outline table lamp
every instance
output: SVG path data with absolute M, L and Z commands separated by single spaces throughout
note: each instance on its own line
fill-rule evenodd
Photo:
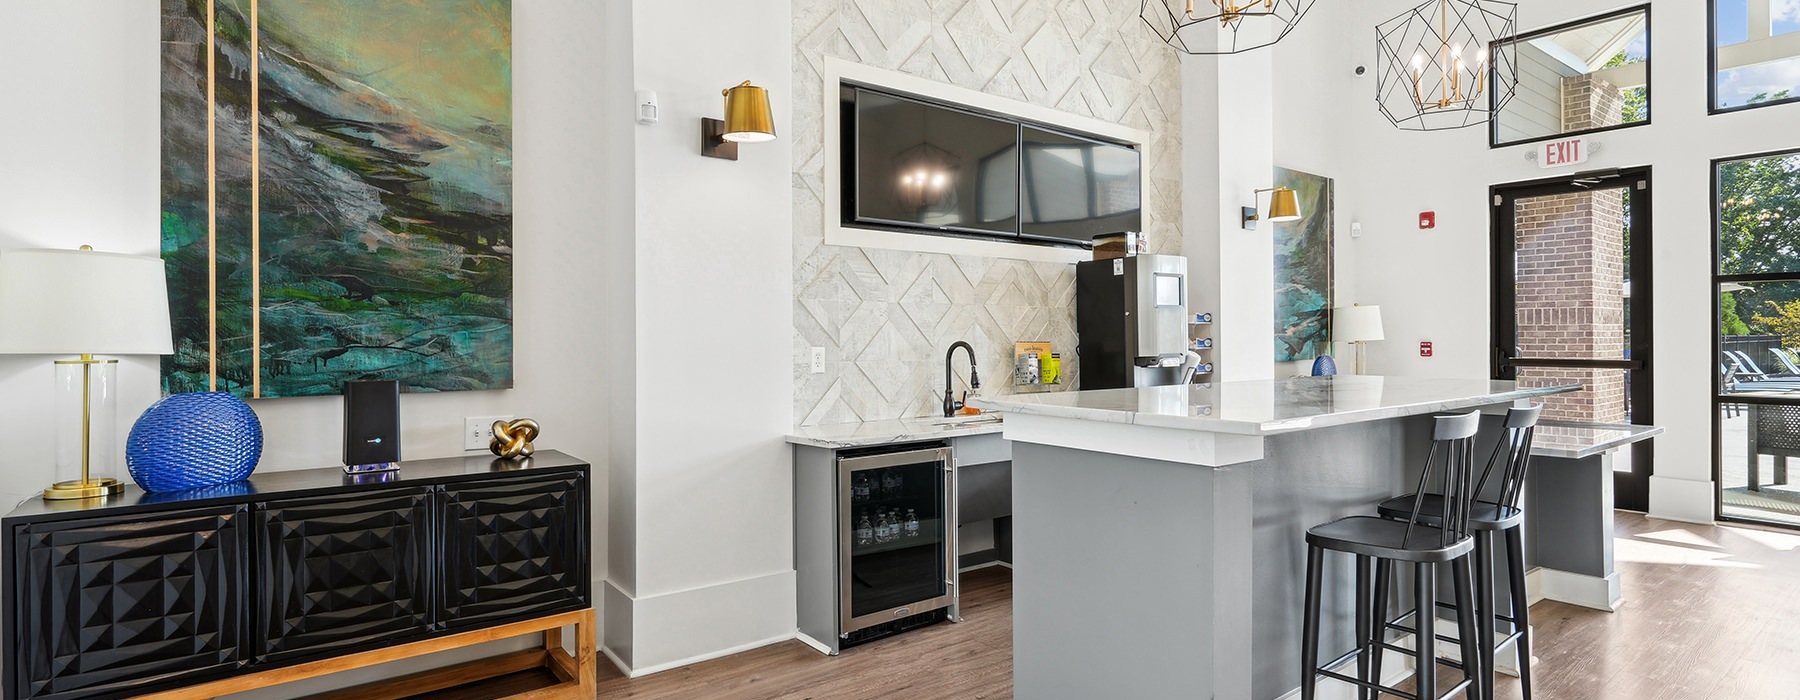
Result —
M 160 257 L 99 252 L 83 245 L 80 250 L 18 249 L 0 251 L 0 354 L 79 355 L 78 359 L 56 360 L 57 483 L 43 491 L 46 500 L 96 498 L 117 494 L 124 489 L 118 474 L 116 359 L 99 359 L 96 355 L 165 355 L 173 352 L 165 267 Z
M 1364 374 L 1364 345 L 1370 341 L 1385 340 L 1379 306 L 1368 306 L 1354 305 L 1350 307 L 1340 307 L 1334 310 L 1332 333 L 1335 341 L 1352 343 L 1355 347 L 1354 372 L 1359 375 Z

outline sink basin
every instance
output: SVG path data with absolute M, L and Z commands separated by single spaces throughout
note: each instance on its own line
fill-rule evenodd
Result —
M 935 426 L 959 426 L 977 424 L 997 423 L 1003 421 L 1003 414 L 995 413 L 986 413 L 982 414 L 929 419 L 928 424 Z

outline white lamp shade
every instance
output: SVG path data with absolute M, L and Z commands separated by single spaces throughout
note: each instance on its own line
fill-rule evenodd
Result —
M 173 353 L 172 336 L 164 262 L 158 257 L 82 250 L 18 249 L 0 251 L 0 354 L 45 354 L 164 355 Z
M 1384 340 L 1383 326 L 1379 306 L 1353 306 L 1334 309 L 1332 334 L 1335 341 L 1342 342 L 1355 342 Z

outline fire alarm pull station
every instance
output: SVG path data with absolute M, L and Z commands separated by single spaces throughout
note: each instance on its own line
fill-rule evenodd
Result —
M 1431 211 L 1427 211 L 1419 213 L 1419 228 L 1423 230 L 1435 229 L 1435 212 Z
M 1421 341 L 1419 344 L 1419 355 L 1422 357 L 1432 357 L 1434 352 L 1433 343 L 1430 341 Z

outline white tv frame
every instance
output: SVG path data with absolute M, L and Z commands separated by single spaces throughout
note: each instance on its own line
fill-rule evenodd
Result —
M 1040 262 L 1072 263 L 1092 259 L 1092 251 L 1011 241 L 980 239 L 849 227 L 842 224 L 840 85 L 847 82 L 910 94 L 1088 134 L 1135 146 L 1140 156 L 1140 208 L 1148 208 L 1148 174 L 1154 171 L 1148 133 L 1134 128 L 904 74 L 827 56 L 822 69 L 823 87 L 822 149 L 824 173 L 823 231 L 825 244 L 933 253 L 1015 259 Z

